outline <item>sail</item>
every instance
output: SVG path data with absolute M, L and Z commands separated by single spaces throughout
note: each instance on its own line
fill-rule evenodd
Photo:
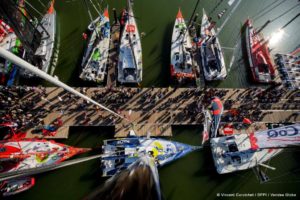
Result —
M 291 146 L 300 145 L 300 124 L 295 124 L 293 125 L 285 126 L 277 128 L 265 130 L 266 131 L 261 131 L 253 133 L 249 136 L 252 149 L 257 150 L 255 149 L 274 148 L 288 147 Z
M 219 126 L 221 118 L 223 111 L 223 105 L 221 101 L 218 97 L 216 97 L 213 99 L 212 108 L 212 121 L 211 134 L 211 138 L 213 138 L 217 136 Z
M 26 12 L 25 8 L 20 5 L 16 4 L 14 0 L 5 0 L 0 1 L 0 17 L 5 19 L 5 20 L 13 29 L 18 38 L 20 39 L 23 45 L 28 52 L 34 53 L 38 47 L 39 47 L 42 36 L 41 32 L 38 31 L 32 22 L 34 21 L 33 17 L 30 16 L 28 12 Z

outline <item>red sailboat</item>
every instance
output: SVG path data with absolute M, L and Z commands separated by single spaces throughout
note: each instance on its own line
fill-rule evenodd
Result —
M 275 76 L 275 72 L 274 63 L 271 57 L 270 52 L 268 48 L 268 41 L 266 41 L 261 33 L 258 33 L 252 25 L 252 20 L 248 19 L 245 24 L 246 26 L 246 30 L 245 34 L 247 53 L 248 58 L 250 67 L 252 74 L 252 76 L 255 82 L 264 83 L 269 83 L 274 81 Z
M 52 141 L 48 141 L 43 139 L 12 139 L 10 140 L 6 140 L 0 141 L 0 173 L 11 172 L 21 170 L 30 169 L 38 167 L 45 166 L 53 164 L 58 164 L 78 154 L 86 152 L 90 150 L 86 148 L 77 148 L 73 147 L 63 144 Z M 6 196 L 16 194 L 30 188 L 35 184 L 31 177 L 30 178 L 26 177 L 21 179 L 15 179 L 7 181 L 0 183 L 0 188 L 2 195 Z

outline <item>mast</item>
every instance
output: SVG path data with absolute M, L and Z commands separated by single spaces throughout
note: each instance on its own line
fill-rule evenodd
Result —
M 109 112 L 122 119 L 128 120 L 122 116 L 95 101 L 89 97 L 79 92 L 62 82 L 56 78 L 53 77 L 29 63 L 20 58 L 6 50 L 1 47 L 0 50 L 0 57 L 2 57 L 6 59 L 20 67 L 25 69 L 50 82 L 59 87 L 61 87 L 73 94 L 84 99 L 85 100 Z

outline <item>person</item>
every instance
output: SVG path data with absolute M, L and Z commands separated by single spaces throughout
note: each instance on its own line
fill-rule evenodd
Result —
M 85 40 L 87 40 L 87 36 L 88 37 L 86 33 L 85 32 L 82 34 L 82 38 Z

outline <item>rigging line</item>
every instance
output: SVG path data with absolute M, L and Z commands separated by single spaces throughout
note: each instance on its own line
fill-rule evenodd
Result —
M 42 2 L 40 1 L 42 0 L 38 0 L 41 5 L 45 8 L 46 8 L 46 5 Z
M 280 18 L 281 17 L 285 15 L 295 8 L 298 8 L 296 7 L 300 5 L 300 3 L 298 3 L 294 6 L 293 6 L 288 10 L 283 13 L 277 17 L 271 20 L 271 22 L 273 22 Z
M 89 16 L 92 24 L 94 28 L 94 30 L 96 33 L 97 37 L 100 37 L 98 32 L 97 29 L 96 24 L 95 24 L 91 13 L 87 3 L 87 0 L 84 0 L 85 5 L 87 9 L 88 13 Z
M 220 5 L 223 1 L 224 0 L 220 0 L 216 5 L 209 13 L 208 15 L 211 16 L 214 12 Z
M 187 29 L 191 26 L 191 22 L 192 22 L 194 16 L 200 2 L 200 0 L 197 0 L 197 1 L 192 14 L 187 25 Z
M 67 85 L 56 78 L 53 77 L 45 72 L 41 70 L 29 63 L 10 52 L 1 47 L 0 48 L 0 56 L 6 59 L 20 67 L 25 69 L 48 81 L 59 87 L 63 88 L 68 91 L 75 95 L 80 97 L 89 102 L 113 114 L 118 117 L 127 121 L 127 122 L 131 122 L 129 120 L 113 111 L 105 106 L 102 105 L 97 102 L 89 97 L 77 91 L 73 88 Z
M 278 176 L 274 177 L 272 177 L 272 180 L 280 178 L 286 176 L 290 174 L 294 174 L 295 172 L 300 171 L 300 169 L 296 169 L 298 170 L 295 170 L 291 172 L 287 172 Z
M 257 32 L 259 32 L 263 29 L 269 24 L 272 22 L 273 22 L 285 15 L 291 11 L 295 8 L 300 5 L 298 2 L 295 6 L 293 6 L 289 9 L 277 17 L 273 18 L 275 19 L 269 20 L 263 25 L 258 28 L 259 31 Z
M 238 7 L 239 5 L 242 1 L 243 0 L 238 0 L 238 1 L 234 7 L 230 12 L 229 14 L 223 23 L 218 30 L 214 37 L 217 37 L 224 27 L 228 21 L 231 17 L 232 15 Z
M 266 9 L 275 4 L 279 1 L 281 0 L 276 0 L 276 1 L 269 4 L 264 7 L 260 10 L 254 15 L 249 18 L 253 18 L 252 19 L 260 13 L 261 13 Z
M 270 12 L 274 9 L 276 8 L 285 2 L 285 0 L 284 0 L 280 2 L 272 7 L 271 7 L 265 11 L 254 17 L 253 15 L 253 19 L 254 21 L 260 18 Z
M 273 184 L 286 183 L 291 183 L 289 184 L 294 183 L 299 183 L 300 181 L 300 180 L 296 180 L 294 181 L 280 181 L 274 182 L 276 181 L 272 182 L 274 181 L 269 181 L 263 184 Z
M 297 18 L 300 16 L 300 13 L 298 13 L 298 14 L 285 24 L 285 25 L 280 28 L 280 29 L 284 29 L 285 28 Z
M 92 0 L 90 0 L 90 2 L 95 10 L 100 17 L 101 14 L 99 10 L 98 10 Z
M 28 5 L 30 6 L 28 7 L 30 7 L 42 17 L 43 17 L 43 14 L 36 9 L 27 1 L 24 2 Z
M 99 3 L 97 0 L 96 3 L 99 8 L 100 12 L 103 12 L 101 8 L 102 8 L 101 4 L 102 4 L 104 0 L 99 1 L 101 2 Z M 108 8 L 108 4 L 106 0 L 106 2 Z

